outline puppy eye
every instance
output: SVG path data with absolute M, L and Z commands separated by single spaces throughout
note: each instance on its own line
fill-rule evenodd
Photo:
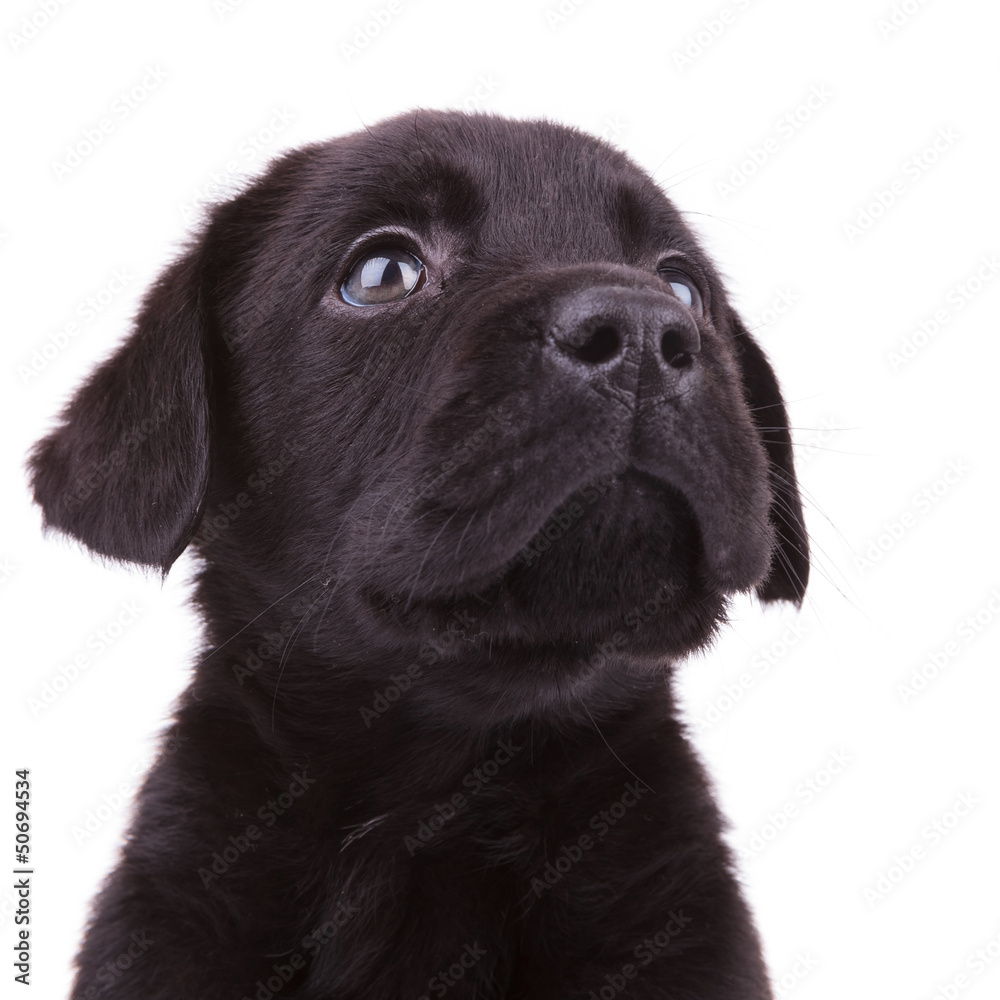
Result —
M 667 283 L 673 293 L 686 307 L 697 315 L 701 315 L 703 311 L 703 303 L 701 295 L 695 282 L 683 272 L 674 268 L 664 267 L 658 269 L 658 273 Z
M 381 248 L 364 256 L 356 262 L 341 286 L 341 295 L 347 303 L 356 306 L 371 306 L 402 299 L 419 289 L 426 279 L 426 268 L 418 258 L 405 250 L 394 248 Z

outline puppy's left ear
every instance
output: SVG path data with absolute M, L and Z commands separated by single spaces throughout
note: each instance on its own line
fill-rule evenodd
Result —
M 197 248 L 171 266 L 147 293 L 132 336 L 84 382 L 61 416 L 61 425 L 34 447 L 29 464 L 36 502 L 43 508 L 45 523 L 77 538 L 99 554 L 167 570 L 190 540 L 199 520 L 207 486 L 209 455 L 208 369 L 205 320 L 201 306 L 199 252 Z
M 772 499 L 768 515 L 777 536 L 768 575 L 756 588 L 761 601 L 787 600 L 801 606 L 808 580 L 810 563 L 807 536 L 794 466 L 787 412 L 773 371 L 766 357 L 734 311 L 730 311 L 730 323 L 735 335 L 738 359 L 741 367 L 749 405 L 769 461 L 769 483 Z

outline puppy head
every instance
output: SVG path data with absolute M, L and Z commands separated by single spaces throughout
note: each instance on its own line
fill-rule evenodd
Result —
M 421 642 L 462 612 L 477 624 L 468 644 L 481 650 L 531 646 L 573 650 L 576 657 L 615 635 L 618 652 L 655 659 L 687 652 L 709 638 L 730 594 L 755 589 L 762 599 L 801 601 L 809 567 L 784 405 L 770 366 L 731 308 L 715 269 L 662 191 L 621 153 L 568 127 L 453 113 L 418 112 L 284 157 L 242 195 L 216 208 L 199 239 L 148 293 L 132 337 L 85 384 L 31 459 L 35 493 L 48 522 L 107 556 L 167 568 L 193 539 L 206 565 L 209 615 L 236 606 L 225 590 L 252 592 L 261 609 L 309 581 L 325 581 L 324 609 L 336 609 L 313 630 L 315 644 L 335 646 L 333 621 L 353 621 L 366 642 Z

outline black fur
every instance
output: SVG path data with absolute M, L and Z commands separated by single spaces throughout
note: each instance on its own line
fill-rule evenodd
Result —
M 721 820 L 676 716 L 669 683 L 673 662 L 710 641 L 733 593 L 755 589 L 762 599 L 802 601 L 809 562 L 784 407 L 770 366 L 731 309 L 715 269 L 660 189 L 622 154 L 572 128 L 424 110 L 285 156 L 243 194 L 215 208 L 201 235 L 148 293 L 132 337 L 87 381 L 30 461 L 45 521 L 108 556 L 166 569 L 191 544 L 201 564 L 195 600 L 206 624 L 206 650 L 142 792 L 122 860 L 100 894 L 79 959 L 74 998 L 507 998 L 762 998 L 770 995 L 756 937 L 720 836 Z M 342 300 L 340 283 L 369 248 L 392 245 L 426 264 L 425 285 L 401 300 L 361 307 Z M 685 270 L 705 303 L 685 303 L 659 268 Z

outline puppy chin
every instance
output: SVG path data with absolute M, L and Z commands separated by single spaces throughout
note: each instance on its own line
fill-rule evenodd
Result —
M 475 576 L 443 550 L 424 567 L 435 587 L 407 593 L 403 584 L 372 597 L 380 616 L 393 620 L 403 632 L 428 636 L 449 628 L 448 623 L 462 617 L 475 621 L 474 637 L 466 636 L 466 643 L 496 650 L 498 644 L 522 650 L 531 649 L 575 669 L 604 649 L 622 657 L 662 659 L 683 656 L 709 642 L 725 609 L 728 588 L 718 585 L 706 556 L 697 517 L 681 492 L 629 468 L 572 493 L 521 548 L 512 554 L 503 546 L 481 552 Z

